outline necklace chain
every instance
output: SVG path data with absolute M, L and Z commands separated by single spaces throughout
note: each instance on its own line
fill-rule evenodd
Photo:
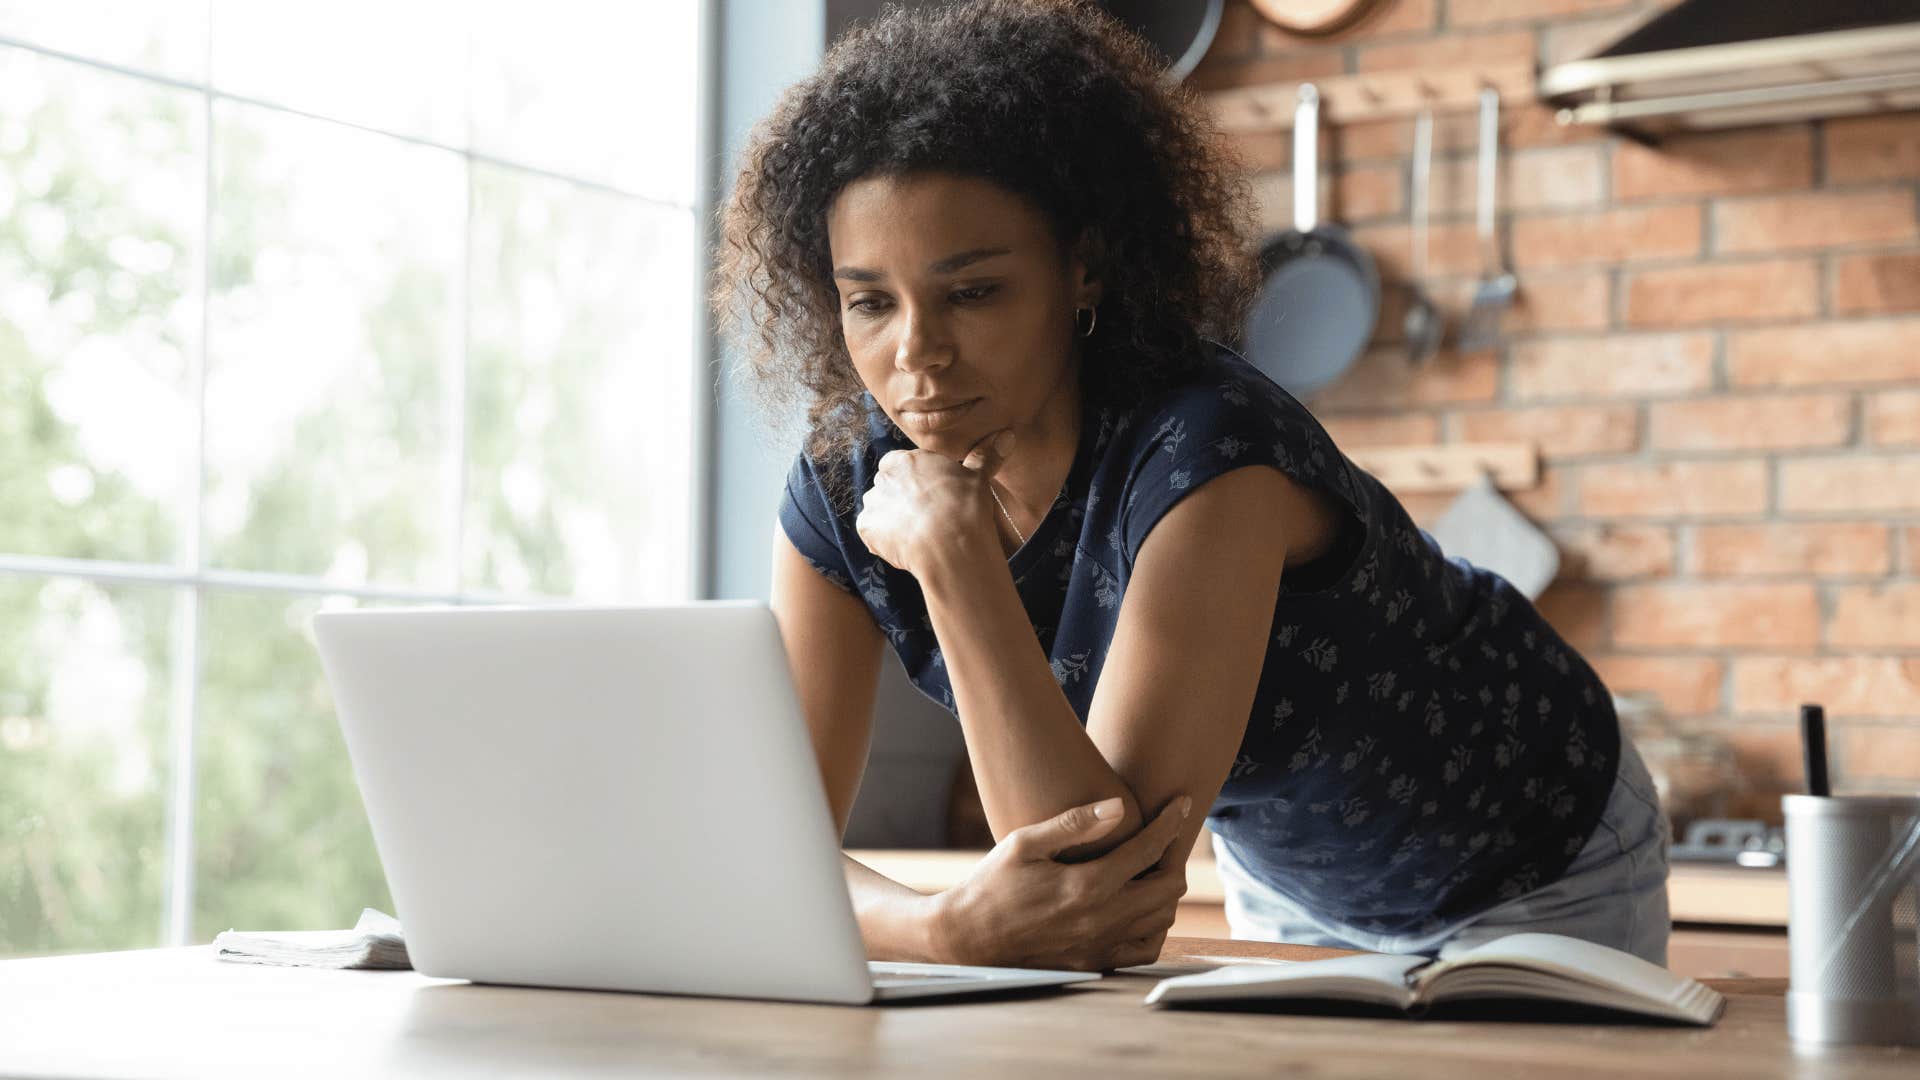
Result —
M 1015 534 L 1019 542 L 1023 547 L 1026 542 L 1026 537 L 1020 530 L 995 489 L 989 481 L 989 492 L 1000 509 L 1003 516 Z

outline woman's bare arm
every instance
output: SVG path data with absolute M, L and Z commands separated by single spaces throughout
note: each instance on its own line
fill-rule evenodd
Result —
M 1303 563 L 1325 552 L 1338 532 L 1339 520 L 1328 498 L 1309 491 L 1274 468 L 1252 465 L 1219 475 L 1173 506 L 1151 531 L 1138 553 L 1086 729 L 1089 738 L 1145 806 L 1188 791 L 1203 808 L 1211 805 L 1233 768 L 1263 671 L 1282 573 L 1289 556 Z M 1184 864 L 1204 820 L 1196 813 L 1167 853 L 1172 864 Z
M 1327 518 L 1316 498 L 1272 468 L 1243 468 L 1214 479 L 1179 502 L 1157 524 L 1137 558 L 1086 728 L 1082 728 L 1035 638 L 999 553 L 960 556 L 923 574 L 921 583 L 954 691 L 984 809 L 996 837 L 1091 799 L 1120 795 L 1126 808 L 1122 823 L 1095 845 L 1067 852 L 1069 858 L 1097 854 L 1133 834 L 1145 818 L 1180 793 L 1190 793 L 1199 807 L 1209 806 L 1231 769 L 1256 691 L 1290 531 L 1311 548 L 1321 545 Z M 1168 853 L 1169 866 L 1184 862 L 1204 816 L 1193 815 Z
M 1063 856 L 1072 860 L 1107 850 L 1137 832 L 1149 815 L 1090 739 L 1054 677 L 997 545 L 961 550 L 920 572 L 919 581 L 953 694 L 971 766 L 992 835 L 1000 841 L 1016 829 L 1050 817 L 1070 807 L 1116 797 L 1123 801 L 1120 821 L 1097 848 L 1068 850 Z
M 1092 864 L 1068 866 L 1056 860 L 1061 851 L 1107 836 L 1116 818 L 1098 816 L 1093 805 L 1081 805 L 1008 834 L 958 886 L 934 896 L 924 896 L 842 854 L 847 883 L 869 957 L 877 959 L 1099 970 L 1154 960 L 1185 888 L 1183 868 L 1142 875 L 1160 862 L 1185 820 L 1192 801 L 1181 799 L 1152 825 Z M 772 603 L 825 783 L 836 826 L 842 835 L 867 757 L 883 639 L 864 605 L 822 578 L 776 528 Z
M 771 606 L 779 626 L 793 680 L 809 730 L 838 835 L 843 835 L 868 757 L 883 638 L 864 604 L 824 579 L 802 557 L 776 523 L 774 531 Z M 936 960 L 933 904 L 929 898 L 843 855 L 848 888 L 870 957 L 877 959 L 926 962 Z
M 882 654 L 883 636 L 863 602 L 824 579 L 798 552 L 778 524 L 774 531 L 770 604 L 781 634 L 793 680 L 821 770 L 837 832 L 843 835 L 868 755 Z

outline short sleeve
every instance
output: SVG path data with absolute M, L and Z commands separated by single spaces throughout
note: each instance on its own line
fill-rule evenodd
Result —
M 1162 402 L 1141 433 L 1146 437 L 1136 455 L 1120 521 L 1126 559 L 1130 567 L 1151 530 L 1179 501 L 1216 477 L 1241 467 L 1272 465 L 1297 483 L 1331 493 L 1339 504 L 1363 524 L 1367 516 L 1348 463 L 1309 412 L 1282 389 L 1256 372 L 1251 378 L 1227 372 L 1212 385 L 1189 385 Z
M 779 510 L 779 521 L 786 536 L 803 558 L 827 580 L 850 594 L 855 592 L 846 554 L 835 538 L 840 534 L 838 517 L 832 509 L 821 479 L 805 455 L 798 455 L 787 478 Z

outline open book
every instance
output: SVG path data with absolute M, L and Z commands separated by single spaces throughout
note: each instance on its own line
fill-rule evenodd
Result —
M 1437 959 L 1416 955 L 1367 954 L 1288 964 L 1234 964 L 1203 973 L 1163 979 L 1144 1000 L 1148 1005 L 1171 1006 L 1287 999 L 1362 1003 L 1400 1009 L 1416 1017 L 1439 1003 L 1479 999 L 1530 999 L 1612 1010 L 1708 1027 L 1724 1010 L 1725 997 L 1707 986 L 1625 952 L 1567 936 L 1521 932 Z

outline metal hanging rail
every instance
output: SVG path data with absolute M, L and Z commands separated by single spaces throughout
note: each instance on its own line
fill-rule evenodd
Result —
M 1608 124 L 1640 136 L 1849 115 L 1920 107 L 1920 21 L 1910 23 L 1721 43 L 1567 61 L 1542 71 L 1537 89 L 1541 99 L 1559 107 L 1557 117 L 1562 124 Z

